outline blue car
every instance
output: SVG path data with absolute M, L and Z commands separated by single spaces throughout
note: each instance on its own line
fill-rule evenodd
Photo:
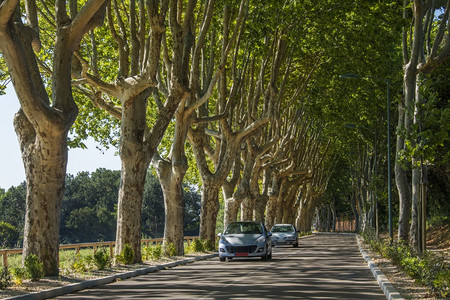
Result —
M 229 224 L 224 232 L 217 235 L 220 237 L 219 244 L 219 257 L 220 261 L 225 261 L 226 258 L 231 259 L 238 257 L 260 257 L 264 260 L 272 258 L 272 245 L 271 234 L 265 227 L 262 222 L 247 221 L 245 222 L 234 222 Z

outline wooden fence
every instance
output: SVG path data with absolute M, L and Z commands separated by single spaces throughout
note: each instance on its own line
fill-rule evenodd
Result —
M 74 249 L 78 255 L 80 249 L 85 248 L 93 248 L 94 252 L 95 253 L 99 247 L 109 247 L 110 255 L 112 258 L 114 255 L 114 251 L 115 241 L 111 241 L 107 242 L 84 243 L 72 244 L 63 244 L 58 248 L 61 250 Z M 22 248 L 17 248 L 13 249 L 0 249 L 0 254 L 2 257 L 3 266 L 8 268 L 8 255 L 17 254 L 22 254 Z M 147 246 L 150 244 L 155 244 L 162 243 L 164 239 L 162 238 L 156 238 L 154 239 L 141 239 L 141 243 Z M 196 236 L 189 236 L 183 238 L 189 244 L 194 240 L 199 238 Z

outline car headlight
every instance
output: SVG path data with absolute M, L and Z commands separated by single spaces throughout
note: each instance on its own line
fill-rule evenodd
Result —
M 222 236 L 220 240 L 223 244 L 230 244 L 228 240 L 223 236 Z
M 255 242 L 255 243 L 260 244 L 260 243 L 264 243 L 266 239 L 264 236 L 260 236 Z

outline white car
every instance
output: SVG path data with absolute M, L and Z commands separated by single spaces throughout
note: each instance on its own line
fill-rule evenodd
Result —
M 271 230 L 272 236 L 272 243 L 274 246 L 279 245 L 293 245 L 293 247 L 298 247 L 298 232 L 294 226 L 295 225 L 289 224 L 274 224 Z
M 220 261 L 225 261 L 226 258 L 231 259 L 238 257 L 260 257 L 264 260 L 272 258 L 272 247 L 271 234 L 261 222 L 252 222 L 236 222 L 230 223 L 224 232 L 217 235 L 220 237 L 219 244 L 219 255 Z

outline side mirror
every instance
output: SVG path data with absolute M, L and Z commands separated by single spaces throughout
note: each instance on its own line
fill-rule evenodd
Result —
M 222 235 L 222 233 L 218 233 L 220 234 L 216 235 L 220 238 Z

